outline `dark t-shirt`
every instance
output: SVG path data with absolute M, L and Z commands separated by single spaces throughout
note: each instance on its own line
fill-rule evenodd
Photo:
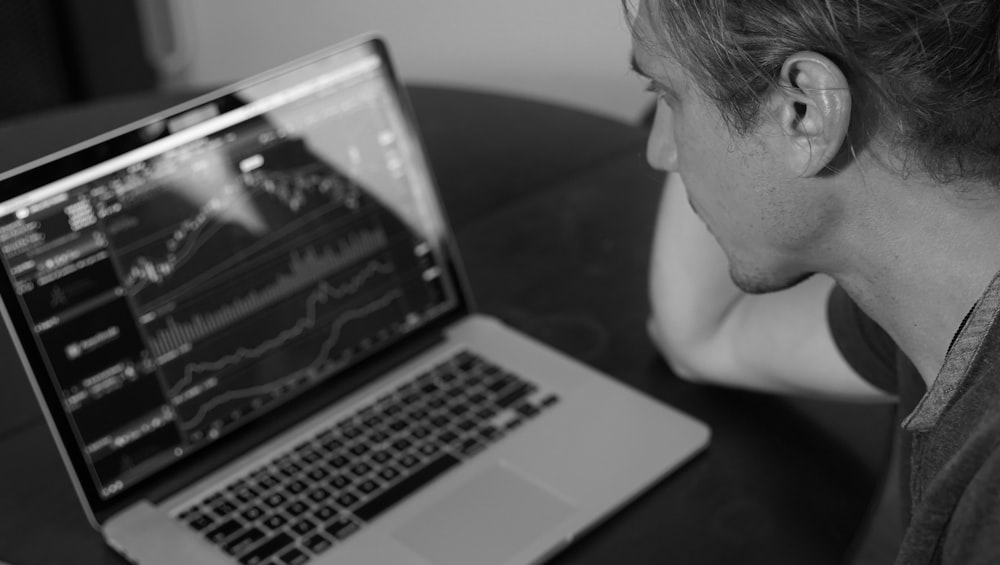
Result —
M 902 424 L 902 420 L 914 410 L 926 391 L 926 385 L 917 370 L 885 331 L 862 311 L 840 287 L 835 287 L 828 300 L 828 322 L 836 344 L 849 365 L 862 377 L 875 387 L 898 397 L 897 430 Z M 910 517 L 909 474 L 909 463 L 912 452 L 910 434 L 903 432 L 898 439 L 901 451 L 901 495 L 903 524 L 909 523 Z

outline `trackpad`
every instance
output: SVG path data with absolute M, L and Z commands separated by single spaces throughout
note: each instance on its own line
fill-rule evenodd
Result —
M 496 464 L 475 476 L 402 525 L 393 535 L 398 541 L 431 563 L 438 565 L 498 565 L 507 561 L 520 550 L 536 541 L 552 528 L 572 514 L 573 505 L 523 478 L 513 471 Z

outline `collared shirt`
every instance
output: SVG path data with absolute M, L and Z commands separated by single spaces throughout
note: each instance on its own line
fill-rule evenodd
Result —
M 956 338 L 933 385 L 926 391 L 917 371 L 890 338 L 839 289 L 831 294 L 828 309 L 831 330 L 846 360 L 871 383 L 900 396 L 900 412 L 905 418 L 902 423 L 903 459 L 903 484 L 907 489 L 905 518 L 907 525 L 897 564 L 957 564 L 1000 563 L 1000 322 L 1000 273 L 976 304 Z

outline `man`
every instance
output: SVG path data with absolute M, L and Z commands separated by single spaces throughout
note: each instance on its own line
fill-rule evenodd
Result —
M 996 322 L 1000 308 L 1000 4 L 994 0 L 779 0 L 760 2 L 729 0 L 645 0 L 632 14 L 634 68 L 649 79 L 658 104 L 646 154 L 652 166 L 669 172 L 655 240 L 651 284 L 653 337 L 678 375 L 692 380 L 779 392 L 881 400 L 897 399 L 901 403 L 907 526 L 897 563 L 1000 563 L 1000 331 Z

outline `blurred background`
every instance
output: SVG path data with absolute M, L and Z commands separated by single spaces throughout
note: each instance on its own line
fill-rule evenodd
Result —
M 3 0 L 0 4 L 0 68 L 5 72 L 4 88 L 0 89 L 0 120 L 55 107 L 148 91 L 203 91 L 236 80 L 362 33 L 377 32 L 387 38 L 404 82 L 452 86 L 540 99 L 627 121 L 638 120 L 649 100 L 639 80 L 628 71 L 630 39 L 621 3 L 616 0 L 102 0 Z

